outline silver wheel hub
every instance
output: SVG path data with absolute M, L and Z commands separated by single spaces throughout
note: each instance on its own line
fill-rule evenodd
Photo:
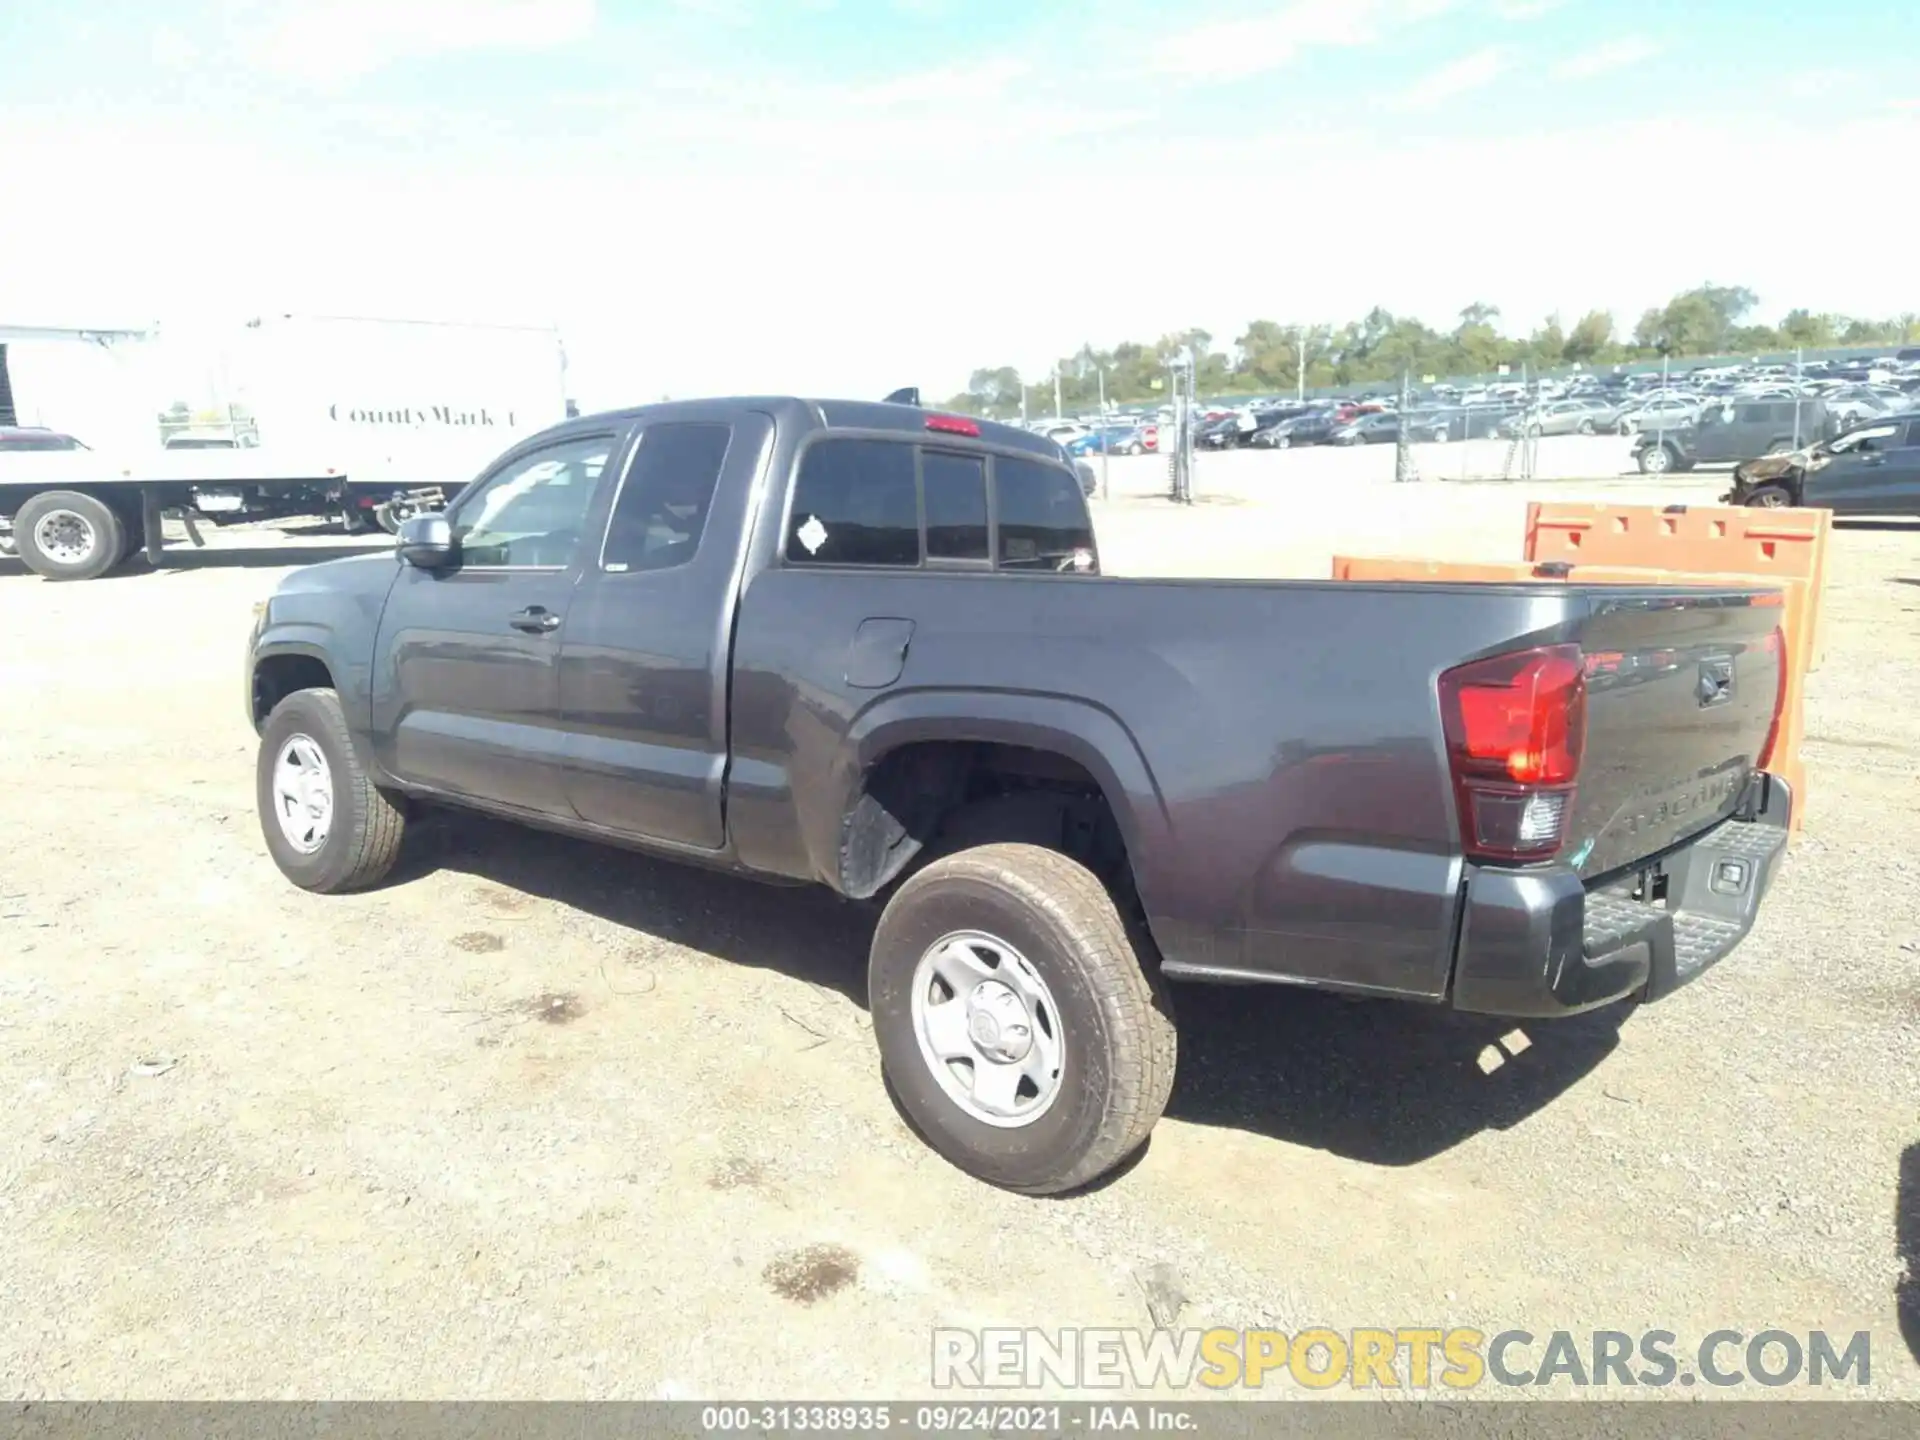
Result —
M 35 525 L 34 536 L 36 547 L 46 556 L 62 563 L 72 564 L 83 563 L 91 557 L 98 543 L 95 529 L 86 517 L 70 510 L 56 509 L 42 516 Z
M 330 832 L 334 797 L 330 768 L 323 751 L 312 737 L 298 733 L 284 742 L 275 760 L 272 789 L 275 817 L 288 844 L 300 854 L 312 854 L 322 848 Z
M 1017 1128 L 1033 1123 L 1051 1107 L 1060 1092 L 1064 1055 L 1060 1016 L 1047 983 L 1034 966 L 1009 943 L 982 932 L 970 931 L 947 935 L 928 948 L 915 967 L 911 995 L 912 1019 L 921 1056 L 947 1096 L 972 1118 L 1000 1128 Z

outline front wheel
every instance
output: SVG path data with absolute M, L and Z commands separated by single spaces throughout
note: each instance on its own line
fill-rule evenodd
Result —
M 1595 433 L 1595 426 L 1593 421 L 1589 419 L 1584 419 L 1579 423 L 1578 432 L 1581 436 L 1593 436 Z
M 1790 508 L 1794 503 L 1792 494 L 1786 487 L 1778 484 L 1765 484 L 1757 487 L 1749 493 L 1744 502 L 1746 506 L 1760 508 Z
M 1144 446 L 1137 442 L 1128 445 L 1125 453 L 1132 456 L 1138 456 L 1144 454 Z
M 1644 448 L 1638 454 L 1637 461 L 1640 472 L 1644 474 L 1664 474 L 1674 468 L 1675 455 L 1671 448 L 1664 445 L 1657 445 Z
M 399 853 L 407 820 L 402 802 L 377 788 L 353 747 L 336 691 L 316 688 L 297 691 L 278 702 L 263 729 L 256 770 L 257 803 L 267 848 L 280 871 L 298 887 L 322 894 L 368 888 L 386 877 Z
M 82 492 L 52 491 L 33 496 L 21 505 L 14 519 L 14 538 L 20 560 L 33 572 L 51 580 L 91 580 L 105 574 L 124 559 L 128 540 L 127 530 L 117 514 L 101 500 Z
M 957 1167 L 989 1183 L 1028 1194 L 1056 1194 L 1084 1186 L 1120 1164 L 1145 1142 L 1171 1091 L 1177 1050 L 1170 1004 L 1137 953 L 1127 926 L 1100 879 L 1069 856 L 1030 844 L 989 844 L 939 858 L 906 882 L 887 905 L 873 940 L 869 972 L 870 1009 L 886 1078 L 906 1118 L 928 1144 Z

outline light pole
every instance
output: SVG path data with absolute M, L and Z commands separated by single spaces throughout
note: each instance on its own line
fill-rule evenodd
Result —
M 1099 411 L 1101 428 L 1098 433 L 1101 462 L 1101 496 L 1103 503 L 1110 499 L 1109 457 L 1112 431 L 1108 425 L 1107 404 L 1104 383 L 1104 367 L 1096 365 L 1099 401 Z
M 1055 406 L 1055 421 L 1063 420 L 1063 410 L 1060 366 L 1056 363 L 1053 373 L 1053 379 Z
M 1306 331 L 1302 327 L 1297 338 L 1297 403 L 1304 404 L 1304 380 L 1306 364 Z

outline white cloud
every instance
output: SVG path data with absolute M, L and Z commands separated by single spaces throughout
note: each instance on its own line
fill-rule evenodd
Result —
M 1459 58 L 1432 71 L 1409 86 L 1392 100 L 1396 108 L 1407 110 L 1429 109 L 1493 83 L 1507 68 L 1506 56 L 1499 47 L 1489 47 Z
M 1580 55 L 1568 58 L 1554 65 L 1550 73 L 1555 79 L 1568 80 L 1592 78 L 1630 67 L 1650 59 L 1661 53 L 1662 47 L 1648 36 L 1632 35 L 1602 44 Z
M 592 31 L 596 17 L 595 0 L 330 0 L 330 4 L 237 4 L 230 6 L 232 44 L 239 61 L 276 75 L 322 86 L 354 81 L 400 61 L 463 51 L 548 49 L 576 42 Z
M 1364 45 L 1380 38 L 1376 19 L 1383 7 L 1374 0 L 1298 0 L 1293 4 L 1269 16 L 1206 23 L 1159 40 L 1148 36 L 1144 43 L 1151 53 L 1144 68 L 1153 73 L 1206 82 L 1246 78 L 1287 67 L 1309 46 Z M 1417 4 L 1420 0 L 1402 0 L 1402 4 Z
M 1495 12 L 1500 18 L 1512 21 L 1525 21 L 1537 19 L 1562 7 L 1566 0 L 1503 0 L 1495 6 Z
M 1795 99 L 1808 100 L 1822 98 L 1835 92 L 1857 80 L 1854 72 L 1836 68 L 1824 68 L 1808 70 L 1795 75 L 1786 84 L 1787 93 Z
M 1031 62 L 1006 55 L 979 62 L 942 67 L 907 75 L 842 94 L 852 104 L 885 107 L 907 104 L 949 104 L 988 99 L 1004 94 L 1008 88 L 1032 74 Z

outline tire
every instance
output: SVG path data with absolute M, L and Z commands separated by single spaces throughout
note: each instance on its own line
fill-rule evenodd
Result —
M 1281 435 L 1275 438 L 1273 444 L 1273 448 L 1280 450 L 1286 450 L 1292 448 L 1292 441 L 1290 436 Z
M 1582 436 L 1592 436 L 1597 432 L 1593 421 L 1589 419 L 1583 419 L 1578 425 L 1578 434 Z
M 1450 427 L 1435 428 L 1432 434 L 1432 442 L 1440 444 L 1450 443 L 1452 437 Z
M 1639 471 L 1643 474 L 1664 474 L 1676 468 L 1677 456 L 1670 446 L 1663 445 L 1653 445 L 1642 448 L 1637 454 L 1636 458 Z
M 256 796 L 263 834 L 274 863 L 296 886 L 317 893 L 338 893 L 371 887 L 385 878 L 399 854 L 407 821 L 402 804 L 374 784 L 353 748 L 336 691 L 316 688 L 293 692 L 278 703 L 264 726 L 256 767 Z M 280 764 L 292 752 L 296 760 L 317 754 L 324 763 L 328 818 L 310 849 L 296 838 L 297 824 L 283 824 L 279 814 L 287 798 L 281 786 Z
M 1791 491 L 1785 486 L 1777 484 L 1763 484 L 1750 492 L 1743 503 L 1748 507 L 1761 508 L 1780 508 L 1791 507 L 1795 503 Z
M 1144 454 L 1144 446 L 1138 442 L 1134 442 L 1128 446 L 1126 452 L 1128 455 L 1137 456 Z
M 361 536 L 378 532 L 381 527 L 365 508 L 349 503 L 343 502 L 338 514 L 344 531 L 348 536 Z
M 1144 1144 L 1170 1095 L 1177 1057 L 1171 1005 L 1155 977 L 1143 967 L 1127 924 L 1095 874 L 1065 854 L 1029 845 L 997 843 L 967 849 L 932 862 L 899 888 L 881 916 L 869 960 L 869 1003 L 885 1076 L 905 1116 L 929 1146 L 959 1168 L 988 1183 L 1025 1194 L 1053 1195 L 1085 1186 L 1123 1162 Z M 990 1029 L 991 1034 L 1028 1037 L 1026 1053 L 1043 1071 L 1053 1055 L 1049 1090 L 1027 1080 L 1008 1089 L 997 1123 L 972 1099 L 973 1076 L 992 1072 L 976 1028 L 982 1008 L 990 1019 L 1012 1014 L 1031 1028 Z M 965 1006 L 958 1029 L 922 1025 L 922 1015 L 943 1005 Z M 935 961 L 958 952 L 964 961 L 959 986 L 940 978 Z M 954 1061 L 940 1065 L 931 1034 L 943 1031 L 957 1050 Z M 1001 992 L 1015 996 L 1013 1006 L 994 1006 Z
M 14 519 L 14 538 L 19 557 L 32 572 L 51 580 L 90 580 L 106 574 L 124 559 L 128 528 L 108 505 L 91 495 L 69 491 L 50 491 L 33 496 L 21 506 Z

